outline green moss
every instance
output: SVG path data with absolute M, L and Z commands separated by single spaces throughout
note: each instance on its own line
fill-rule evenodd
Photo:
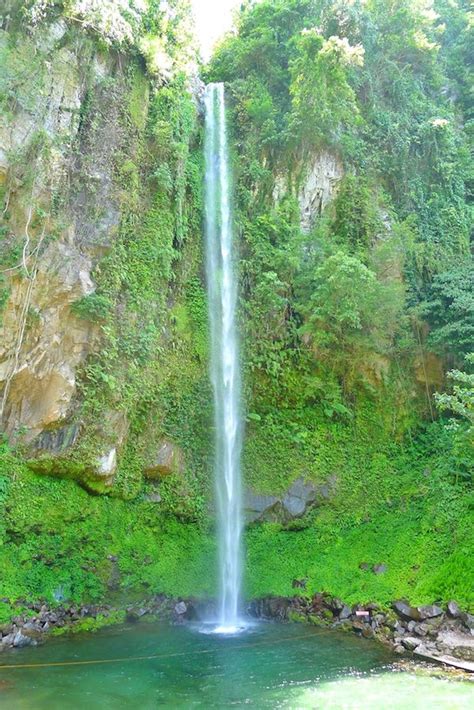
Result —
M 126 613 L 123 611 L 114 611 L 106 615 L 104 614 L 99 614 L 93 618 L 86 618 L 69 625 L 61 627 L 57 627 L 52 630 L 52 635 L 57 636 L 68 634 L 89 633 L 93 633 L 102 628 L 119 623 L 125 622 Z

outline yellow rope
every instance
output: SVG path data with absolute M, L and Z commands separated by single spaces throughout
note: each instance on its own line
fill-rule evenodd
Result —
M 134 661 L 152 660 L 184 656 L 189 655 L 207 654 L 215 652 L 216 648 L 209 649 L 203 649 L 192 651 L 184 651 L 165 654 L 158 654 L 129 657 L 124 657 L 108 659 L 94 659 L 40 663 L 10 664 L 0 665 L 0 670 L 24 669 L 75 666 L 106 664 L 119 663 Z M 258 646 L 278 644 L 288 641 L 299 640 L 312 637 L 326 633 L 331 633 L 332 629 L 324 629 L 302 635 L 271 640 L 243 644 L 239 646 L 235 646 L 232 650 L 238 650 Z

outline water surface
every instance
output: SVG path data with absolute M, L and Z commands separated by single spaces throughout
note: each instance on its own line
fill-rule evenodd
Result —
M 2 654 L 0 663 L 9 665 L 64 662 L 101 661 L 97 664 L 49 666 L 32 668 L 3 668 L 0 672 L 0 707 L 10 710 L 103 710 L 124 708 L 145 710 L 159 708 L 229 708 L 247 706 L 258 708 L 298 708 L 365 710 L 384 708 L 396 710 L 455 710 L 474 707 L 474 684 L 400 670 L 400 662 L 378 644 L 346 634 L 300 625 L 260 624 L 244 634 L 230 637 L 201 633 L 196 629 L 144 623 L 107 629 L 94 634 L 52 640 L 40 648 L 20 650 Z

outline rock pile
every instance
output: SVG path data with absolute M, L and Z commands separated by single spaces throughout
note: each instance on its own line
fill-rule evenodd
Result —
M 376 604 L 357 605 L 349 606 L 338 598 L 322 592 L 311 596 L 279 597 L 268 597 L 252 601 L 249 606 L 249 612 L 253 617 L 280 620 L 304 620 L 314 624 L 352 631 L 366 638 L 375 638 L 390 646 L 397 653 L 402 654 L 411 652 L 420 657 L 452 665 L 474 673 L 474 616 L 461 610 L 454 601 L 449 602 L 445 610 L 437 604 L 414 607 L 404 600 L 395 601 L 389 611 Z

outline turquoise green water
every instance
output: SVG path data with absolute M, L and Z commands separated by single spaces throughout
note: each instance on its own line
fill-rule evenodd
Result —
M 0 662 L 7 665 L 88 661 L 102 661 L 96 664 L 64 665 L 30 668 L 1 668 L 0 673 L 0 707 L 10 710 L 85 710 L 177 708 L 231 708 L 245 705 L 255 708 L 298 708 L 360 710 L 386 708 L 391 710 L 444 709 L 454 710 L 474 707 L 474 684 L 400 670 L 398 660 L 377 644 L 342 633 L 329 632 L 300 625 L 260 624 L 244 634 L 234 637 L 222 637 L 201 633 L 195 629 L 157 624 L 142 624 L 111 628 L 92 635 L 56 639 L 37 649 L 25 649 L 2 654 Z

